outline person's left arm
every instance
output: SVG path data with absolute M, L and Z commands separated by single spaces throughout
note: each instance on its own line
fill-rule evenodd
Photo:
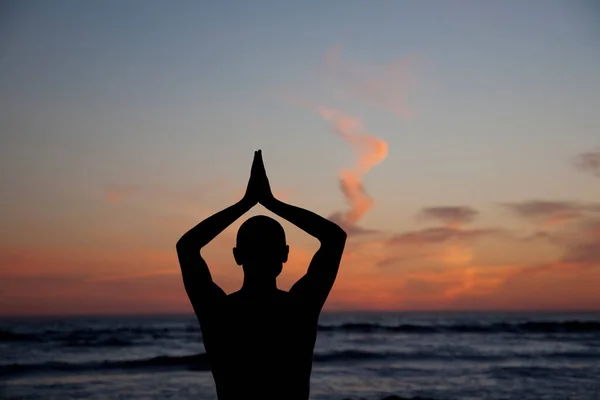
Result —
M 184 234 L 177 242 L 176 248 L 184 282 L 185 289 L 198 317 L 204 314 L 205 310 L 209 308 L 212 301 L 219 297 L 224 297 L 225 293 L 212 279 L 209 268 L 201 255 L 201 250 L 217 236 L 235 221 L 257 204 L 255 162 L 253 162 L 252 171 L 246 192 L 242 199 L 236 203 L 204 220 Z

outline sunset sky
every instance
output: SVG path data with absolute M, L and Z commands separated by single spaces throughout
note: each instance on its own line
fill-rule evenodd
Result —
M 337 280 L 326 305 L 326 310 L 600 310 L 600 24 L 600 8 L 591 1 L 225 1 L 57 1 L 2 2 L 0 17 L 0 315 L 142 313 L 191 313 L 182 282 L 174 246 L 180 236 L 202 219 L 240 199 L 246 187 L 254 150 L 261 149 L 273 191 L 282 199 L 341 223 L 350 235 Z M 231 256 L 236 232 L 246 215 L 203 251 L 216 282 L 228 293 L 239 289 L 244 275 Z M 303 275 L 319 243 L 284 221 L 292 252 L 278 283 L 285 290 Z M 259 206 L 249 214 L 270 213 Z

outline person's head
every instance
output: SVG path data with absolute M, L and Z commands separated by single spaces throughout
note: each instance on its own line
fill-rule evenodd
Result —
M 283 263 L 287 262 L 288 257 L 289 247 L 286 243 L 285 233 L 283 227 L 275 220 L 266 216 L 260 215 L 249 218 L 240 227 L 237 234 L 236 246 L 233 250 L 234 256 L 237 264 L 243 266 L 245 274 L 258 279 L 271 279 L 277 277 L 282 271 Z

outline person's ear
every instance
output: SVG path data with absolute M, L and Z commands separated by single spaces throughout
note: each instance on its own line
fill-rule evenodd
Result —
M 286 245 L 283 250 L 282 257 L 282 262 L 285 263 L 288 261 L 289 251 L 289 245 Z
M 240 249 L 239 249 L 235 247 L 233 249 L 234 260 L 235 259 L 237 265 L 240 266 L 243 264 L 243 255 Z

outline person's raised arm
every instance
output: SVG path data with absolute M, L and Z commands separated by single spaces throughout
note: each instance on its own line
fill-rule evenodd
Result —
M 210 242 L 230 225 L 255 205 L 258 200 L 256 188 L 256 169 L 257 151 L 255 154 L 250 179 L 244 197 L 236 203 L 204 220 L 187 232 L 178 240 L 176 247 L 185 288 L 189 298 L 197 313 L 201 307 L 200 303 L 220 295 L 224 296 L 224 292 L 213 282 L 208 266 L 200 254 L 200 250 Z
M 314 256 L 308 268 L 306 275 L 299 280 L 292 288 L 290 292 L 296 293 L 308 299 L 314 300 L 317 307 L 322 307 L 334 283 L 339 267 L 347 236 L 346 232 L 335 223 L 312 212 L 299 207 L 287 204 L 275 198 L 271 191 L 264 167 L 261 153 L 259 150 L 257 168 L 259 191 L 259 202 L 266 208 L 277 215 L 285 219 L 315 238 L 320 241 L 320 247 Z

